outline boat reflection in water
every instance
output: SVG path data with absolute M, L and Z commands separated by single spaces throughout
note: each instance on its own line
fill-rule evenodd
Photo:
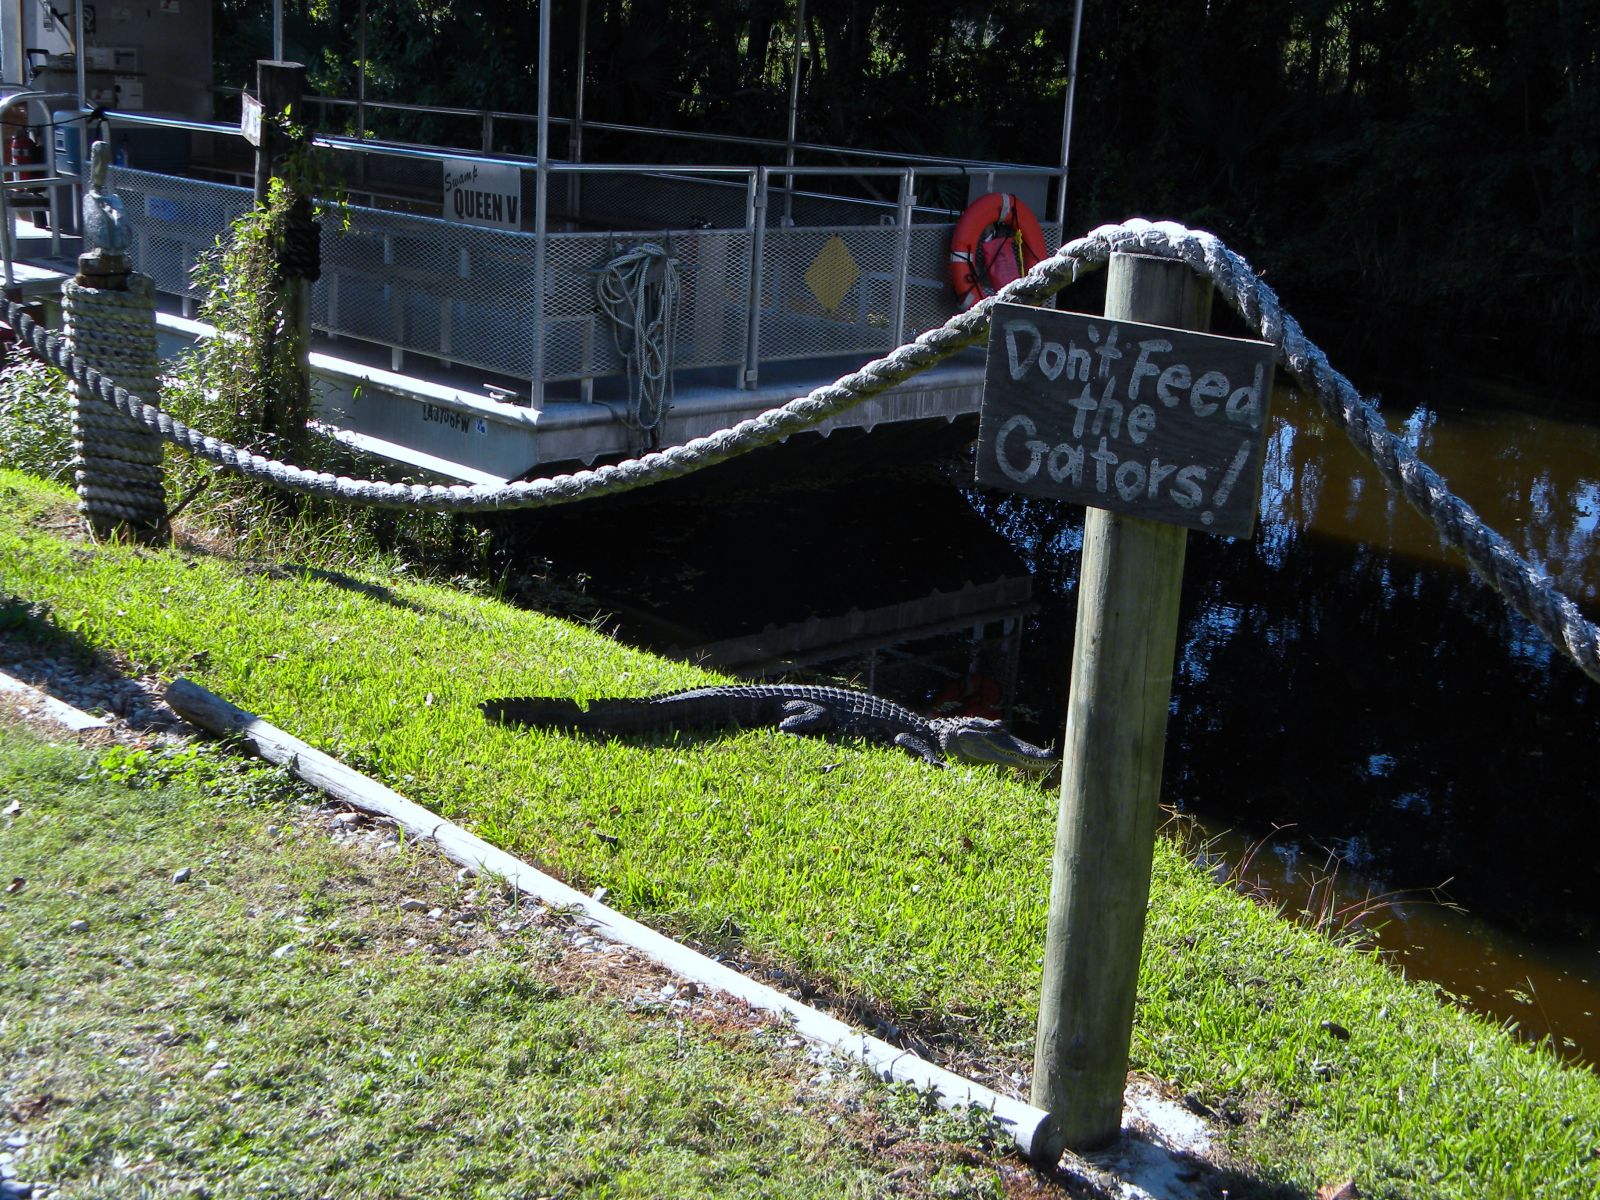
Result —
M 509 525 L 516 554 L 534 550 L 568 576 L 583 576 L 587 594 L 618 636 L 653 650 L 745 677 L 842 681 L 889 696 L 920 710 L 1004 718 L 1012 714 L 1027 618 L 1034 612 L 1033 582 L 1021 558 L 950 485 L 950 465 L 971 431 L 942 425 L 918 430 L 843 431 L 769 450 L 695 478 L 565 510 L 520 515 Z

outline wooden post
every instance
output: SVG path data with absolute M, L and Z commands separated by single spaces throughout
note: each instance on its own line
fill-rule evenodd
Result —
M 258 204 L 267 198 L 274 161 L 293 149 L 291 140 L 283 133 L 276 120 L 292 107 L 298 108 L 304 94 L 306 70 L 303 64 L 270 60 L 258 60 L 257 98 L 260 103 L 263 117 L 260 142 L 256 152 L 254 179 L 254 193 Z
M 1179 596 L 1187 531 L 1181 527 L 1090 507 L 1087 512 L 1041 999 L 1031 1102 L 1053 1115 L 1039 1158 L 1052 1161 L 1065 1148 L 1087 1151 L 1119 1135 L 1146 903 L 1148 895 L 1177 632 Z M 1204 329 L 1209 321 L 1212 287 L 1181 262 L 1115 253 L 1108 271 L 1106 317 L 1190 329 Z
M 261 107 L 261 127 L 255 162 L 254 193 L 257 206 L 267 201 L 271 180 L 281 160 L 297 149 L 294 139 L 282 129 L 280 120 L 286 112 L 297 122 L 305 119 L 300 111 L 306 87 L 306 67 L 300 63 L 258 59 L 257 97 Z M 310 281 L 296 270 L 285 272 L 277 302 L 286 329 L 291 331 L 297 351 L 296 394 L 279 400 L 268 412 L 310 414 L 311 378 L 309 362 L 310 321 Z M 268 430 L 296 441 L 304 438 L 303 431 L 275 428 Z M 299 197 L 302 204 L 309 205 L 313 197 Z M 269 424 L 277 427 L 278 419 L 269 416 Z

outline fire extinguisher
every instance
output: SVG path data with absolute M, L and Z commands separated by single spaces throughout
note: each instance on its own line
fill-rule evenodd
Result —
M 30 125 L 17 126 L 6 142 L 4 154 L 6 163 L 14 165 L 43 165 L 46 160 L 45 148 L 36 138 Z M 17 200 L 28 207 L 37 207 L 43 200 L 42 194 L 36 191 L 22 191 L 17 194 Z M 27 180 L 43 178 L 44 171 L 24 171 L 17 174 L 16 178 Z M 35 223 L 40 223 L 40 214 L 35 211 Z
M 6 162 L 16 165 L 42 165 L 45 161 L 45 151 L 43 145 L 36 139 L 30 126 L 18 126 L 6 143 Z M 44 171 L 21 172 L 18 178 L 27 179 L 43 178 Z

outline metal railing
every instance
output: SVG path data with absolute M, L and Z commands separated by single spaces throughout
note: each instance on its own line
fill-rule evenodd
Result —
M 1008 173 L 1018 169 L 1019 165 L 995 160 L 865 149 L 810 142 L 703 131 L 692 131 L 551 116 L 548 123 L 568 129 L 570 137 L 577 129 L 711 144 L 825 155 L 837 159 L 856 159 L 878 163 L 948 166 L 967 169 L 971 174 L 990 171 Z M 442 116 L 475 121 L 480 130 L 479 148 L 485 153 L 494 153 L 496 121 L 534 126 L 538 115 L 501 110 L 351 99 L 317 95 L 305 96 L 304 104 L 317 107 L 326 127 L 328 109 L 352 108 L 357 114 L 355 139 L 369 141 L 365 111 L 391 112 L 419 116 Z M 1059 167 L 1027 167 L 1056 179 L 1062 174 Z M 577 158 L 569 145 L 569 156 Z
M 39 145 L 44 159 L 29 163 L 11 163 L 9 149 L 0 168 L 0 259 L 7 289 L 16 285 L 15 265 L 17 235 L 13 219 L 20 210 L 47 213 L 52 259 L 61 257 L 63 227 L 76 225 L 75 185 L 79 182 L 78 174 L 65 170 L 59 158 L 55 133 L 58 113 L 69 111 L 78 113 L 76 93 L 14 90 L 0 98 L 0 131 L 10 131 L 10 113 L 21 108 L 27 126 L 45 131 Z M 72 130 L 80 139 L 80 162 L 86 160 L 85 130 Z M 31 119 L 28 111 L 37 105 L 40 120 Z
M 956 310 L 946 279 L 953 213 L 917 204 L 918 184 L 937 177 L 971 177 L 977 168 L 1053 179 L 1057 169 L 941 160 L 841 166 L 800 164 L 763 166 L 547 163 L 553 210 L 546 230 L 486 228 L 373 205 L 350 206 L 348 232 L 323 231 L 323 275 L 312 291 L 312 326 L 322 333 L 385 346 L 396 370 L 413 354 L 527 382 L 527 402 L 541 407 L 548 392 L 591 401 L 616 388 L 628 369 L 594 298 L 595 276 L 619 253 L 643 241 L 661 242 L 678 261 L 683 293 L 673 369 L 712 382 L 720 371 L 734 386 L 755 387 L 764 365 L 881 352 L 940 324 Z M 193 267 L 252 201 L 250 189 L 124 167 L 111 175 L 135 229 L 135 260 L 164 293 L 197 300 Z M 437 206 L 446 160 L 517 169 L 525 193 L 534 187 L 539 163 L 526 157 L 321 135 L 314 142 L 331 153 L 338 175 L 364 179 L 362 192 L 418 207 Z M 113 113 L 112 125 L 156 126 L 236 138 L 234 125 Z M 821 191 L 821 187 L 849 180 L 856 194 Z M 710 139 L 782 146 L 786 143 L 711 135 Z M 1047 248 L 1059 245 L 1060 227 L 1047 224 Z

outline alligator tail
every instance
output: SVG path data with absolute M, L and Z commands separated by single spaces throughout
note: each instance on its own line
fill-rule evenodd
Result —
M 643 733 L 659 730 L 671 724 L 670 711 L 646 698 L 632 699 L 599 699 L 591 701 L 586 708 L 569 698 L 541 697 L 504 697 L 482 701 L 479 707 L 488 720 L 503 724 L 559 729 L 586 733 L 613 734 Z
M 543 697 L 503 697 L 482 701 L 479 706 L 486 719 L 500 724 L 578 730 L 593 728 L 590 722 L 592 716 L 571 699 Z

